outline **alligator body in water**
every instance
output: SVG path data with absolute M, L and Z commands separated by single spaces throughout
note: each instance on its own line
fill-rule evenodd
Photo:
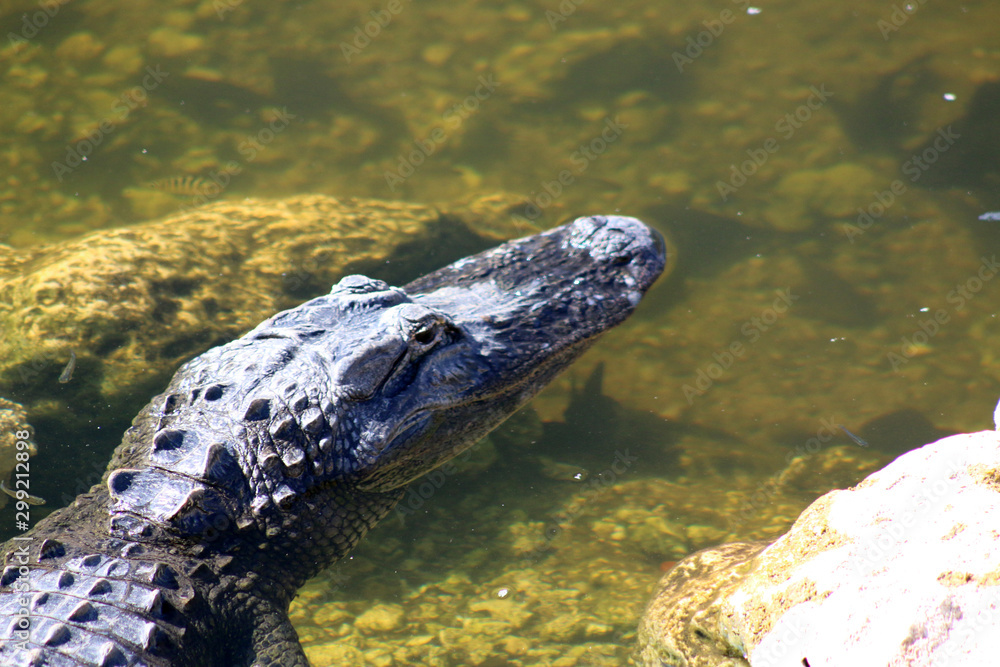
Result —
M 101 483 L 0 549 L 4 566 L 0 579 L 0 664 L 61 666 L 202 665 L 304 666 L 308 663 L 286 613 L 291 599 L 306 580 L 347 553 L 399 500 L 406 484 L 467 448 L 515 411 L 579 355 L 599 334 L 627 318 L 664 267 L 665 244 L 659 235 L 631 217 L 591 217 L 466 258 L 398 289 L 362 276 L 347 276 L 324 296 L 274 316 L 232 343 L 211 350 L 182 366 L 165 391 L 142 410 L 116 450 Z

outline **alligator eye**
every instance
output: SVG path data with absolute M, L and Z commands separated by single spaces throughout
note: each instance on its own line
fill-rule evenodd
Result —
M 405 304 L 396 311 L 387 315 L 396 321 L 401 333 L 415 354 L 423 354 L 442 344 L 446 344 L 454 338 L 453 332 L 455 327 L 444 314 L 416 304 Z
M 432 324 L 426 324 L 414 332 L 413 337 L 414 341 L 423 345 L 428 345 L 435 340 L 437 332 L 436 327 Z

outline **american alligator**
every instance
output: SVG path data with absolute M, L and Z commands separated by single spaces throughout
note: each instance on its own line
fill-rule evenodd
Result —
M 405 485 L 469 447 L 525 403 L 605 331 L 627 318 L 666 264 L 663 238 L 634 218 L 594 216 L 506 244 L 439 269 L 399 289 L 361 275 L 345 276 L 328 294 L 273 316 L 234 342 L 210 350 L 180 368 L 165 391 L 142 409 L 116 450 L 101 482 L 0 549 L 0 665 L 304 666 L 308 663 L 287 614 L 290 601 L 304 581 L 346 554 L 402 497 Z

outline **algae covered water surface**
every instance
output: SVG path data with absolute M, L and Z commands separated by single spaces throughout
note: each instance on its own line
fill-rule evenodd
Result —
M 994 38 L 1000 10 L 990 2 L 695 2 L 562 0 L 501 3 L 407 0 L 328 2 L 15 0 L 1 4 L 0 238 L 15 252 L 217 201 L 316 193 L 436 204 L 501 192 L 520 202 L 517 229 L 482 230 L 494 236 L 530 233 L 577 215 L 611 212 L 637 216 L 671 236 L 678 252 L 672 274 L 655 287 L 634 319 L 611 334 L 523 413 L 455 463 L 420 482 L 352 557 L 306 587 L 293 606 L 293 618 L 316 665 L 627 665 L 639 613 L 662 568 L 694 550 L 724 541 L 776 537 L 819 493 L 851 484 L 905 450 L 949 433 L 987 428 L 1000 390 L 997 262 L 998 222 L 983 213 L 1000 210 L 1000 51 Z M 133 413 L 158 387 L 140 386 L 131 405 L 76 404 L 79 415 L 98 415 L 92 431 L 66 434 L 50 415 L 35 425 L 39 461 L 72 438 L 101 468 Z M 39 483 L 58 493 L 72 496 L 77 480 L 60 474 Z M 84 362 L 64 385 L 52 372 L 52 396 L 87 378 Z M 13 379 L 0 394 L 17 402 L 27 391 Z M 30 331 L 4 331 L 9 350 Z M 36 384 L 31 405 L 45 406 Z

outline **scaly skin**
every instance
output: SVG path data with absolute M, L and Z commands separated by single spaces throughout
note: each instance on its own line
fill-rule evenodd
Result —
M 0 665 L 303 666 L 308 664 L 286 613 L 291 599 L 306 580 L 345 555 L 400 499 L 406 484 L 465 450 L 524 404 L 603 332 L 624 320 L 665 266 L 663 239 L 635 219 L 594 216 L 463 259 L 399 289 L 362 276 L 347 276 L 327 294 L 269 319 L 238 340 L 209 351 L 181 367 L 165 391 L 141 411 L 114 454 L 102 482 L 0 549 L 5 568 L 0 576 Z

